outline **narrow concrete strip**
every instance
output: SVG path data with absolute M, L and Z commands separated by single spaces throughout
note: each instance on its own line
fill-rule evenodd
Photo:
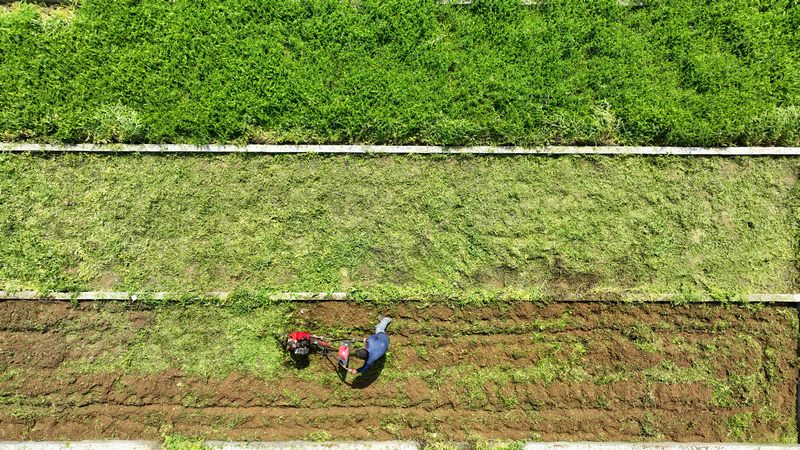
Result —
M 292 441 L 256 442 L 206 441 L 205 445 L 212 449 L 225 450 L 289 450 L 293 449 L 304 450 L 418 450 L 422 447 L 417 443 L 410 441 L 365 441 L 343 442 L 320 442 Z M 157 450 L 161 449 L 161 442 L 155 441 L 110 441 L 49 441 L 35 442 L 31 441 L 15 442 L 6 442 L 0 441 L 0 450 Z
M 795 303 L 800 304 L 800 294 L 752 294 L 748 296 L 748 301 L 756 303 Z
M 301 441 L 269 442 L 236 442 L 214 441 L 207 441 L 206 444 L 213 449 L 226 450 L 259 450 L 263 449 L 276 450 L 278 449 L 283 450 L 299 449 L 306 450 L 418 450 L 421 448 L 418 443 L 409 441 L 365 441 L 343 442 L 321 442 L 321 443 Z
M 800 147 L 736 147 L 714 148 L 692 147 L 638 147 L 616 146 L 557 146 L 523 147 L 473 146 L 467 147 L 368 145 L 260 145 L 254 144 L 241 146 L 229 145 L 211 145 L 203 146 L 182 144 L 106 145 L 92 144 L 64 145 L 0 143 L 0 152 L 29 152 L 42 153 L 75 152 L 98 153 L 231 153 L 285 154 L 302 153 L 341 154 L 461 154 L 484 155 L 573 155 L 582 154 L 605 155 L 666 155 L 689 156 L 800 156 Z
M 66 292 L 6 291 L 0 290 L 0 300 L 41 300 L 64 301 L 126 301 L 157 300 L 191 298 L 192 294 L 188 293 L 152 292 L 141 293 L 93 291 L 81 292 Z M 546 299 L 547 301 L 585 303 L 640 302 L 671 303 L 669 302 L 684 303 L 678 294 L 627 294 L 622 298 L 617 299 L 609 298 L 566 297 Z M 287 292 L 270 295 L 269 299 L 275 301 L 315 302 L 322 301 L 344 301 L 355 300 L 345 292 Z M 800 304 L 800 294 L 751 294 L 744 297 L 747 302 L 759 303 Z M 221 291 L 215 291 L 197 295 L 206 298 L 224 300 L 230 297 L 232 293 Z M 707 297 L 687 300 L 686 303 L 715 303 L 723 300 Z M 397 301 L 416 301 L 412 299 L 398 298 Z
M 669 442 L 661 443 L 569 442 L 529 442 L 524 445 L 524 450 L 687 450 L 691 449 L 704 450 L 775 450 L 800 449 L 800 445 L 727 443 L 675 443 Z M 409 441 L 376 441 L 330 442 L 287 441 L 265 442 L 248 442 L 206 441 L 205 443 L 210 449 L 227 450 L 357 450 L 419 450 L 423 448 L 421 444 Z M 0 450 L 149 450 L 157 450 L 161 448 L 161 443 L 156 441 L 43 441 L 39 442 L 27 441 L 14 442 L 8 441 L 0 441 Z
M 674 443 L 670 442 L 662 443 L 620 443 L 610 442 L 606 443 L 598 442 L 544 442 L 540 443 L 525 443 L 524 450 L 690 450 L 770 450 L 800 449 L 800 445 L 790 444 L 762 444 L 740 443 Z
M 171 298 L 180 298 L 193 295 L 188 293 L 184 294 L 180 293 L 159 292 L 136 293 L 113 291 L 58 292 L 19 291 L 13 292 L 0 290 L 0 300 L 44 300 L 67 301 L 137 301 L 145 299 L 154 300 L 163 300 Z M 270 300 L 279 301 L 345 301 L 349 299 L 348 294 L 343 292 L 323 292 L 317 293 L 309 292 L 276 293 L 270 296 Z M 201 294 L 204 298 L 215 298 L 224 300 L 230 297 L 231 293 L 223 291 L 213 291 Z
M 157 441 L 124 441 L 108 440 L 106 441 L 42 441 L 38 442 L 28 441 L 13 442 L 9 441 L 0 441 L 0 450 L 161 450 L 161 443 Z

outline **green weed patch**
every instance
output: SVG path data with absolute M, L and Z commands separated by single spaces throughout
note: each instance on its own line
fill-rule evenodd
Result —
M 796 272 L 795 161 L 784 159 L 709 159 L 572 157 L 568 158 L 336 157 L 290 156 L 269 157 L 213 156 L 200 157 L 67 155 L 50 157 L 0 155 L 0 289 L 56 291 L 92 290 L 165 291 L 189 293 L 184 300 L 193 300 L 192 292 L 235 291 L 232 303 L 247 308 L 268 303 L 273 292 L 350 292 L 356 299 L 380 301 L 402 298 L 433 302 L 483 304 L 515 300 L 539 300 L 566 295 L 610 296 L 637 293 L 693 292 L 717 295 L 721 292 L 794 292 Z
M 617 0 L 552 0 L 538 6 L 522 6 L 519 0 L 479 0 L 468 6 L 439 5 L 433 0 L 175 1 L 83 0 L 78 7 L 52 14 L 28 3 L 0 8 L 0 140 L 123 142 L 191 142 L 505 144 L 799 145 L 800 137 L 800 8 L 793 0 L 696 2 L 689 0 L 652 0 L 643 7 L 622 7 Z
M 90 351 L 96 346 L 102 346 L 107 338 L 117 339 L 119 347 L 125 351 L 110 352 L 70 361 L 64 365 L 64 369 L 73 373 L 105 373 L 120 372 L 144 374 L 153 374 L 175 367 L 185 373 L 201 377 L 223 378 L 236 371 L 246 372 L 258 378 L 270 378 L 280 368 L 283 354 L 274 337 L 286 330 L 286 319 L 290 312 L 289 307 L 277 306 L 253 310 L 243 314 L 224 308 L 196 306 L 156 309 L 154 322 L 145 330 L 141 330 L 131 339 L 131 324 L 108 312 L 101 310 L 102 319 L 118 319 L 108 324 L 111 332 L 99 332 L 96 337 L 81 336 L 81 332 L 87 324 L 79 323 L 74 326 L 78 327 L 74 334 L 67 330 L 67 343 L 79 339 L 91 342 L 85 346 Z M 191 399 L 200 403 L 203 399 Z

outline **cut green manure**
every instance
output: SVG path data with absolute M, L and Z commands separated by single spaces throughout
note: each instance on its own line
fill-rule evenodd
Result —
M 761 2 L 738 0 L 699 2 L 688 0 L 652 0 L 640 8 L 620 6 L 618 0 L 553 0 L 542 6 L 522 6 L 518 0 L 477 0 L 470 6 L 437 5 L 434 0 L 311 0 L 295 1 L 217 0 L 205 2 L 186 0 L 83 0 L 73 14 L 43 14 L 27 4 L 0 8 L 0 140 L 123 142 L 338 142 L 464 144 L 537 144 L 800 145 L 800 7 L 792 0 Z
M 76 373 L 112 372 L 116 371 L 147 374 L 158 373 L 174 367 L 186 373 L 198 376 L 223 378 L 235 371 L 246 372 L 258 377 L 269 378 L 279 367 L 282 360 L 281 350 L 274 338 L 285 330 L 290 308 L 281 305 L 238 312 L 231 308 L 218 308 L 193 305 L 158 309 L 153 312 L 153 322 L 145 329 L 138 329 L 114 312 L 114 307 L 99 310 L 99 319 L 107 327 L 100 332 L 95 328 L 99 324 L 80 322 L 67 324 L 65 342 L 69 345 L 76 341 L 82 341 L 88 357 L 67 362 L 63 369 Z M 110 339 L 114 343 L 116 352 L 98 352 L 97 348 L 108 347 Z
M 796 271 L 796 162 L 788 159 L 541 157 L 456 158 L 440 157 L 200 156 L 196 157 L 67 155 L 47 157 L 0 154 L 0 289 L 172 291 L 348 291 L 370 299 L 413 298 L 440 301 L 492 300 L 504 291 L 509 297 L 534 299 L 568 294 L 615 295 L 626 293 L 703 292 L 713 294 L 740 292 L 794 292 Z

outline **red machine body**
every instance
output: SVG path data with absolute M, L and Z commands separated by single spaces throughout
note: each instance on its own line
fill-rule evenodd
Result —
M 295 331 L 290 333 L 289 332 L 288 338 L 291 340 L 298 341 L 303 340 L 310 339 L 311 335 L 307 332 Z
M 330 340 L 325 338 L 301 331 L 291 331 L 284 339 L 282 345 L 293 355 L 305 357 L 311 353 L 329 354 L 334 352 L 334 347 L 330 344 Z M 337 354 L 338 363 L 342 366 L 346 368 L 348 364 L 351 344 L 351 340 L 345 340 L 340 343 Z
M 338 355 L 338 361 L 340 365 L 346 368 L 348 367 L 349 360 L 350 346 L 350 341 L 345 341 L 340 344 Z

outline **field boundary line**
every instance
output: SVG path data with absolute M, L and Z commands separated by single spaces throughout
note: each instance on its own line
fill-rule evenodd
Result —
M 786 444 L 721 443 L 634 442 L 629 443 L 621 442 L 525 442 L 524 450 L 576 450 L 580 449 L 599 450 L 683 450 L 693 449 L 714 450 L 756 450 L 800 449 L 800 445 Z M 203 443 L 211 449 L 220 450 L 257 450 L 261 449 L 284 450 L 421 450 L 424 444 L 413 441 L 352 441 L 348 442 L 272 441 L 250 442 L 238 441 L 207 441 Z M 134 441 L 122 440 L 95 440 L 91 441 L 0 441 L 0 450 L 98 450 L 102 449 L 119 450 L 157 450 L 162 448 L 162 442 L 141 440 Z
M 636 443 L 618 442 L 526 442 L 523 450 L 629 450 L 686 450 L 690 449 L 699 450 L 745 450 L 756 449 L 767 450 L 790 449 L 800 449 L 800 445 L 790 444 L 765 444 L 743 443 L 704 443 L 694 442 L 690 443 L 664 442 L 640 442 Z
M 297 441 L 261 441 L 247 442 L 225 441 L 205 441 L 205 444 L 213 450 L 242 450 L 273 449 L 290 450 L 294 449 L 301 450 L 419 450 L 423 448 L 419 443 L 412 441 L 381 441 L 319 442 Z
M 41 292 L 32 290 L 22 291 L 0 291 L 0 300 L 41 300 L 64 301 L 128 301 L 133 302 L 151 300 L 161 301 L 193 297 L 225 301 L 231 297 L 231 293 L 223 291 L 215 291 L 204 293 L 144 292 L 104 291 L 61 292 Z M 684 302 L 680 294 L 625 294 L 618 298 L 609 298 L 569 296 L 546 298 L 541 301 L 585 303 L 649 302 L 658 303 L 713 303 L 726 301 L 726 299 L 707 297 L 693 298 Z M 302 302 L 345 301 L 366 300 L 344 292 L 285 292 L 270 295 L 266 298 L 273 301 Z M 800 294 L 768 294 L 762 293 L 744 295 L 741 300 L 750 303 L 773 303 L 800 304 Z M 415 302 L 420 300 L 412 298 L 399 298 L 395 301 Z
M 288 441 L 264 441 L 260 442 L 230 441 L 205 441 L 204 444 L 212 450 L 243 450 L 247 449 L 302 450 L 419 450 L 423 447 L 419 443 L 412 441 L 352 441 L 330 442 Z M 151 440 L 93 440 L 89 441 L 0 441 L 0 450 L 142 450 L 158 450 L 162 448 L 162 442 Z
M 0 450 L 99 450 L 103 449 L 112 450 L 157 450 L 161 449 L 161 442 L 148 440 L 88 440 L 84 441 L 0 441 Z
M 199 153 L 222 154 L 240 153 L 263 154 L 298 154 L 302 153 L 321 154 L 428 154 L 481 155 L 654 155 L 695 156 L 800 156 L 800 147 L 679 147 L 657 146 L 536 146 L 532 147 L 512 146 L 435 146 L 391 145 L 272 145 L 253 144 L 239 146 L 235 145 L 146 144 L 113 144 L 109 145 L 97 144 L 56 145 L 52 144 L 0 143 L 0 152 L 23 153 Z

